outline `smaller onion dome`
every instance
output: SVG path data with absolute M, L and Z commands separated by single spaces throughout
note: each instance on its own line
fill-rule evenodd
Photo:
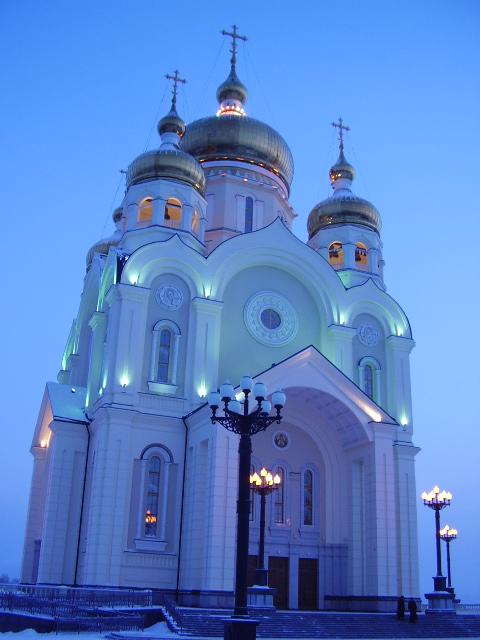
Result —
M 159 149 L 145 152 L 136 158 L 127 169 L 126 178 L 126 188 L 136 184 L 161 178 L 182 182 L 191 186 L 203 195 L 205 188 L 205 176 L 202 168 L 198 161 L 191 155 L 180 149 L 179 143 L 186 130 L 186 125 L 176 111 L 176 83 L 175 85 L 171 108 L 168 114 L 161 119 L 158 124 L 158 130 L 161 137 L 161 144 Z
M 342 145 L 340 149 L 340 154 L 338 160 L 331 168 L 329 172 L 330 180 L 334 192 L 330 197 L 320 202 L 314 207 L 309 215 L 307 225 L 309 238 L 313 237 L 318 231 L 335 225 L 348 224 L 360 225 L 379 233 L 381 228 L 381 217 L 375 206 L 368 201 L 353 194 L 351 190 L 351 184 L 355 176 L 355 169 L 345 158 Z
M 114 211 L 112 215 L 116 228 L 113 234 L 96 242 L 89 250 L 86 257 L 86 265 L 87 271 L 90 269 L 95 253 L 98 253 L 105 256 L 108 254 L 110 247 L 118 245 L 122 237 L 121 222 L 123 211 L 122 207 L 117 207 Z
M 218 102 L 221 103 L 230 99 L 237 100 L 243 105 L 246 103 L 248 96 L 248 92 L 246 86 L 239 80 L 234 66 L 232 66 L 230 73 L 224 82 L 218 86 L 216 95 Z

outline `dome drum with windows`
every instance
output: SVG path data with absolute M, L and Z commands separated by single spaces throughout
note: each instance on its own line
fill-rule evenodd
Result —
M 136 158 L 128 168 L 126 176 L 126 188 L 140 183 L 161 178 L 172 180 L 187 184 L 195 188 L 203 196 L 205 189 L 205 177 L 202 167 L 194 157 L 180 147 L 180 140 L 185 132 L 185 124 L 176 111 L 176 84 L 175 84 L 171 108 L 168 114 L 161 119 L 158 124 L 158 130 L 161 137 L 161 145 L 159 149 L 147 151 Z
M 334 192 L 330 197 L 317 204 L 309 214 L 307 226 L 310 240 L 319 230 L 336 225 L 342 225 L 349 224 L 362 226 L 379 234 L 381 227 L 381 217 L 375 206 L 368 201 L 353 194 L 351 190 L 351 185 L 355 177 L 355 168 L 345 159 L 342 142 L 340 148 L 340 152 L 338 160 L 331 168 L 329 172 L 330 181 Z

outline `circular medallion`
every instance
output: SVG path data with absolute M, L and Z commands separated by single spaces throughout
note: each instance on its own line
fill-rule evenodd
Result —
M 291 341 L 296 335 L 298 328 L 298 320 L 297 315 L 292 305 L 282 296 L 273 292 L 260 292 L 252 296 L 247 302 L 244 308 L 244 320 L 247 327 L 252 336 L 258 341 L 269 346 L 281 346 Z
M 273 441 L 275 446 L 280 449 L 284 449 L 288 446 L 289 442 L 288 435 L 284 432 L 276 432 L 273 437 Z
M 166 284 L 161 286 L 156 290 L 155 294 L 155 298 L 158 304 L 163 307 L 170 310 L 176 310 L 180 308 L 183 302 L 183 295 L 180 289 L 175 286 L 171 284 Z
M 378 343 L 379 339 L 379 332 L 376 328 L 369 324 L 363 324 L 358 327 L 357 332 L 358 337 L 361 343 L 367 346 L 374 346 Z

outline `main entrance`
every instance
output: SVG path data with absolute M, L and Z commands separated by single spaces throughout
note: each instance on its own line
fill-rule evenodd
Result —
M 268 561 L 269 577 L 269 586 L 276 589 L 276 593 L 274 597 L 274 604 L 277 609 L 283 610 L 288 609 L 289 572 L 289 558 L 287 557 L 270 556 Z
M 299 558 L 298 579 L 298 608 L 301 610 L 314 610 L 318 609 L 318 559 L 306 558 Z

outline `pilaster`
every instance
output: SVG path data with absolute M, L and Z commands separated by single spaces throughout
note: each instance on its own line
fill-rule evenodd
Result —
M 329 342 L 331 346 L 331 357 L 335 365 L 347 376 L 353 380 L 353 339 L 356 334 L 356 329 L 342 325 L 330 325 L 328 328 Z
M 398 336 L 391 335 L 386 340 L 387 377 L 386 394 L 386 405 L 387 411 L 397 419 L 399 423 L 403 425 L 407 432 L 411 435 L 412 431 L 412 412 L 411 389 L 410 370 L 409 355 L 415 344 L 412 339 Z

